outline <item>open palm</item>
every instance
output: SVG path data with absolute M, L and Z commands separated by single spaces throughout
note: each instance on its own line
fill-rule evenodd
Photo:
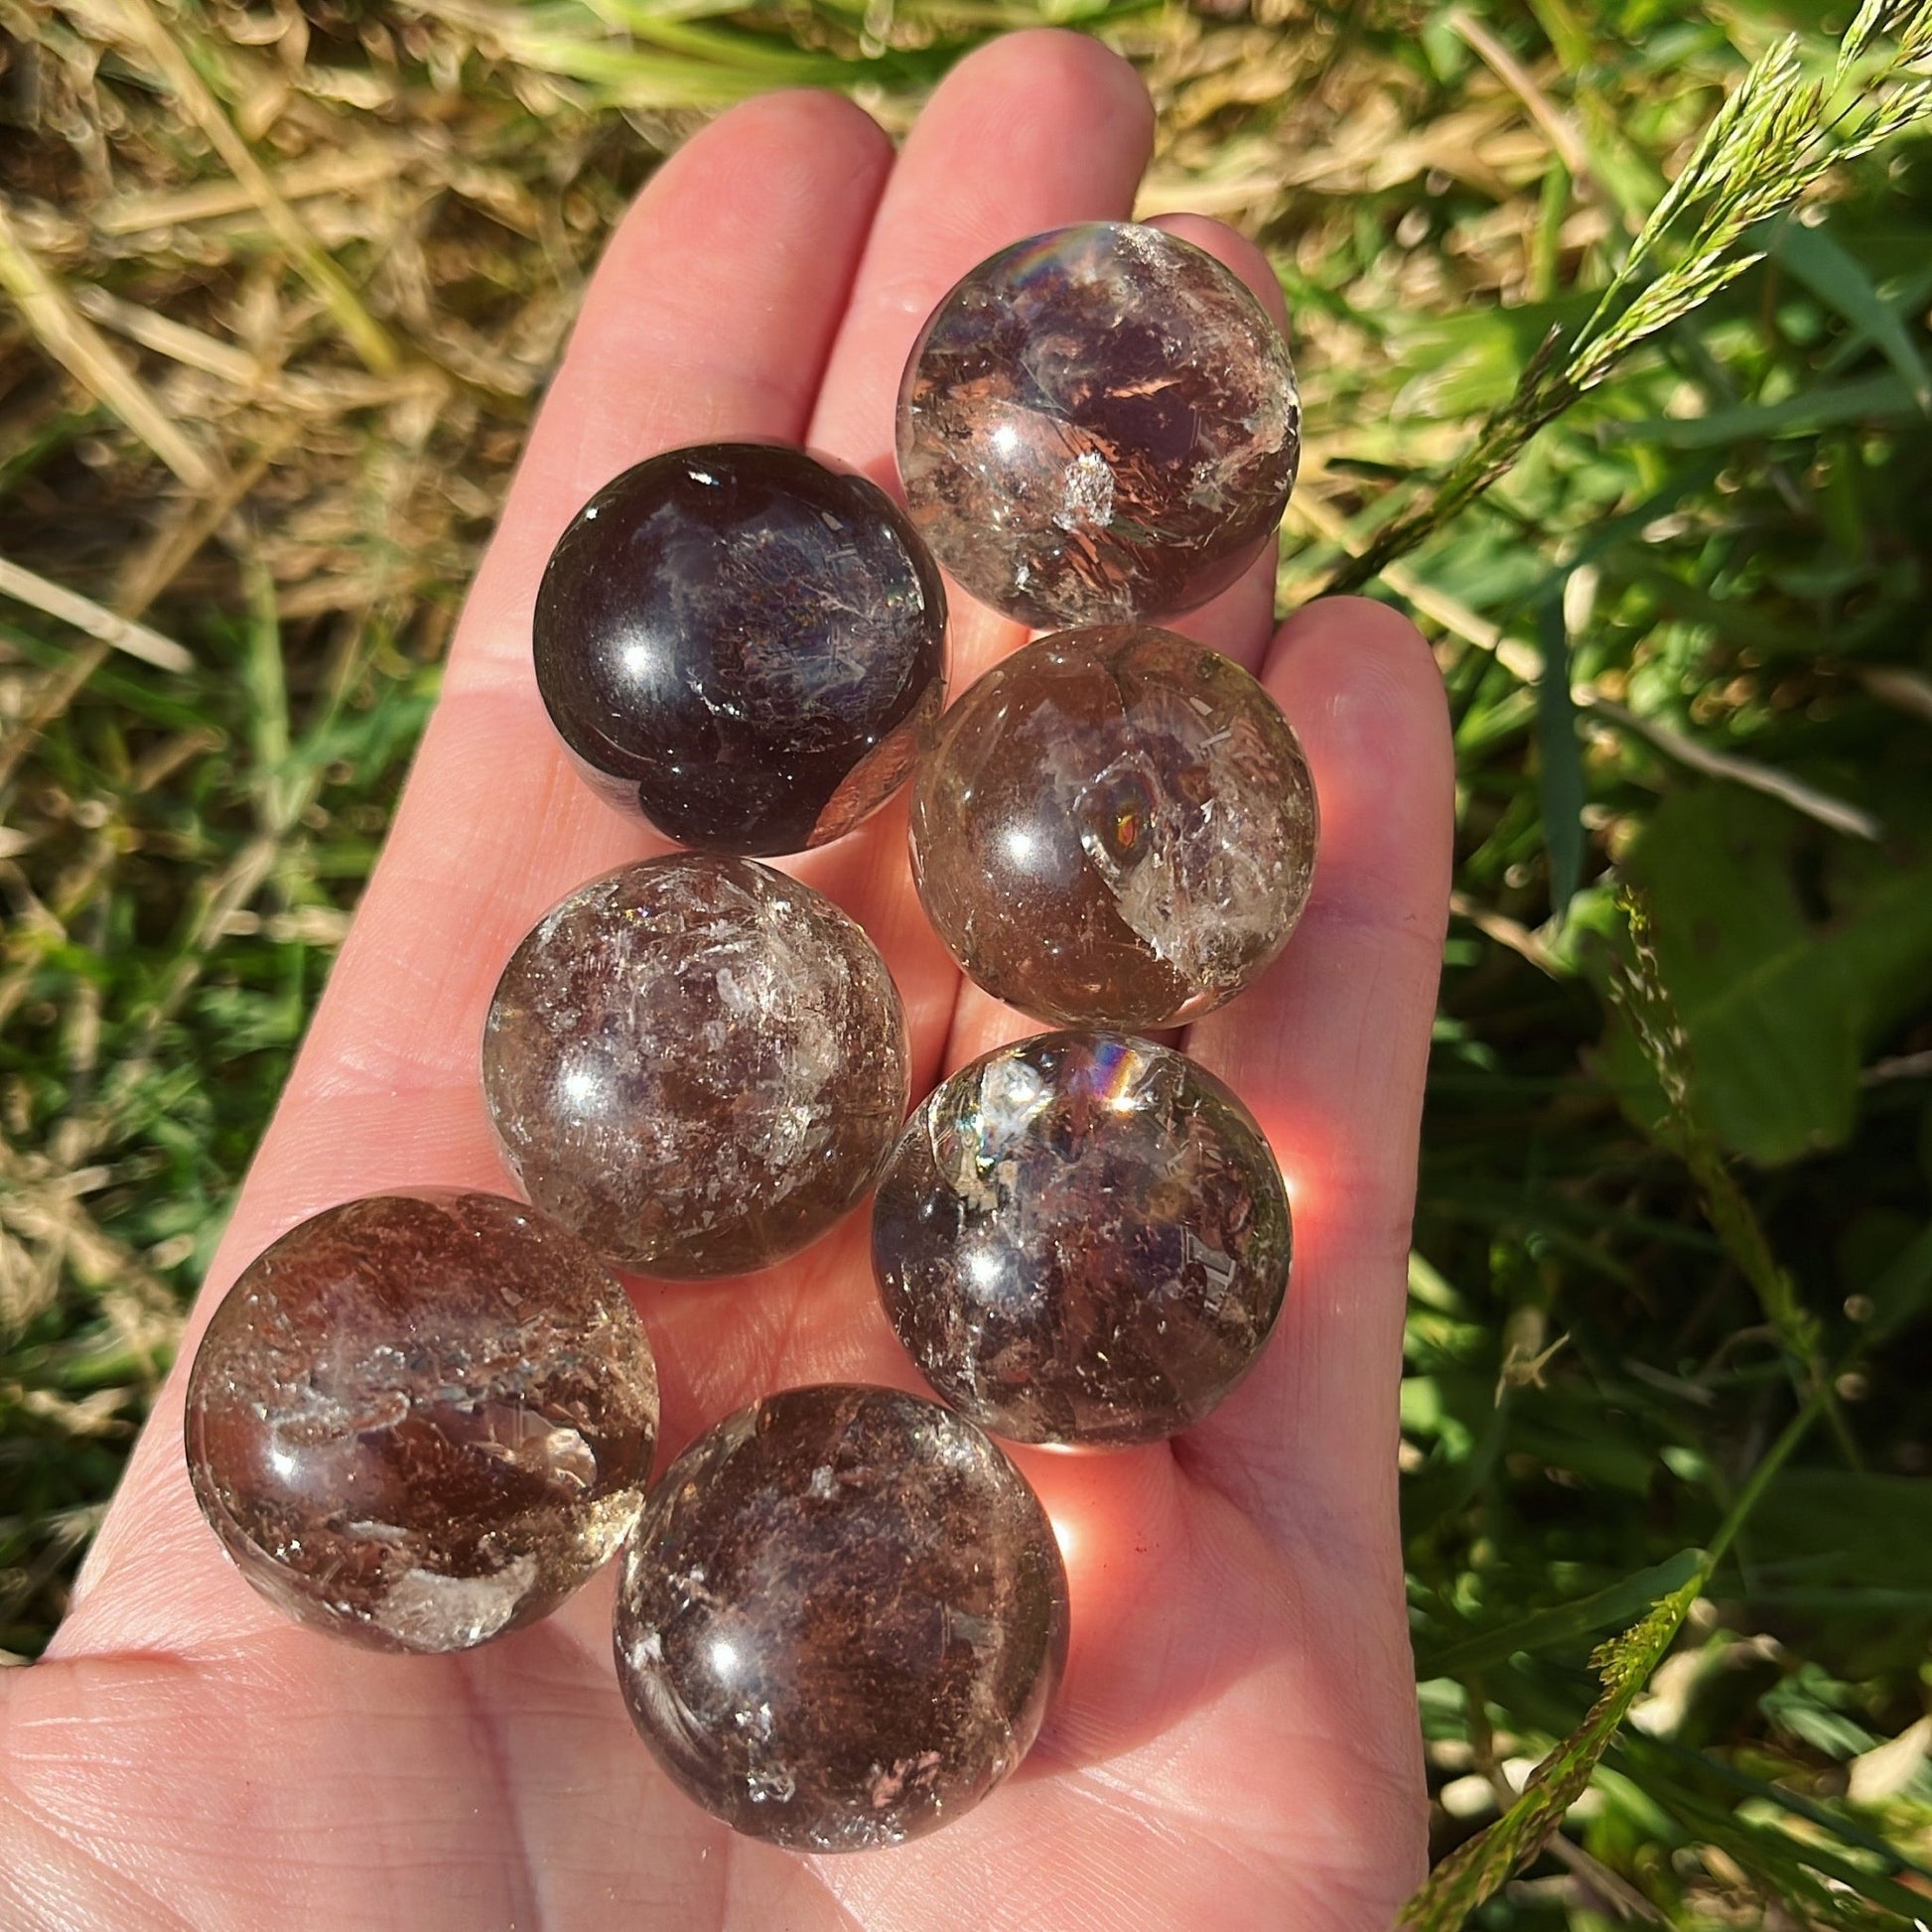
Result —
M 732 1837 L 671 1790 L 631 1732 L 612 1676 L 607 1576 L 544 1625 L 449 1659 L 389 1659 L 332 1644 L 281 1621 L 227 1565 L 195 1510 L 180 1453 L 181 1372 L 169 1380 L 47 1661 L 0 1685 L 0 1920 L 11 1927 L 656 1928 L 1345 1928 L 1381 1932 L 1420 1870 L 1421 1783 L 1395 1515 L 1395 1394 L 1420 1099 L 1448 884 L 1450 762 L 1441 690 L 1417 633 L 1386 609 L 1347 600 L 1311 607 L 1273 633 L 1266 566 L 1184 627 L 1256 668 L 1303 735 L 1323 804 L 1323 845 L 1311 906 L 1266 981 L 1185 1041 L 1248 1100 L 1280 1153 L 1295 1202 L 1298 1256 L 1288 1311 L 1261 1366 L 1207 1424 L 1171 1445 L 1099 1456 L 1023 1455 L 1064 1542 L 1073 1598 L 1072 1664 L 1040 1744 L 1015 1780 L 959 1824 L 892 1853 L 804 1859 Z M 1127 213 L 1150 139 L 1149 104 L 1131 70 L 1088 40 L 1040 32 L 1003 40 L 958 68 L 897 156 L 861 111 L 827 95 L 777 94 L 726 114 L 662 169 L 612 244 L 476 587 L 398 822 L 217 1260 L 199 1316 L 271 1237 L 325 1204 L 408 1182 L 503 1185 L 478 1089 L 477 1046 L 492 981 L 526 926 L 574 885 L 651 848 L 586 792 L 550 736 L 530 675 L 529 615 L 545 555 L 578 503 L 622 467 L 669 445 L 731 436 L 803 440 L 890 483 L 894 389 L 912 337 L 937 298 L 977 259 L 1035 229 Z M 786 1268 L 740 1282 L 642 1290 L 664 1381 L 667 1449 L 759 1392 L 828 1378 L 917 1384 L 875 1302 L 861 1214 Z M 795 869 L 863 921 L 891 964 L 908 1010 L 916 1090 L 1029 1024 L 962 983 L 921 916 L 907 874 L 902 802 Z M 959 690 L 1023 634 L 955 595 L 951 676 Z M 1279 315 L 1279 293 L 1252 248 L 1209 222 L 1179 226 L 1249 279 Z

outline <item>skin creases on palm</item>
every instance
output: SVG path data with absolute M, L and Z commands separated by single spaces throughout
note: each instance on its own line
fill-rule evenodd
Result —
M 1424 1804 L 1395 1510 L 1396 1390 L 1419 1110 L 1448 891 L 1451 753 L 1432 658 L 1408 622 L 1379 605 L 1334 599 L 1272 626 L 1272 558 L 1180 627 L 1255 669 L 1303 736 L 1322 807 L 1323 839 L 1311 905 L 1286 953 L 1242 999 L 1188 1031 L 1185 1047 L 1239 1092 L 1281 1156 L 1296 1214 L 1296 1270 L 1285 1314 L 1258 1368 L 1206 1423 L 1173 1443 L 1103 1454 L 1019 1453 L 1062 1539 L 1074 1605 L 1069 1674 L 1035 1754 L 1006 1788 L 946 1831 L 887 1853 L 803 1859 L 732 1836 L 669 1788 L 633 1735 L 612 1679 L 608 1575 L 544 1624 L 454 1658 L 373 1658 L 281 1623 L 227 1565 L 194 1509 L 180 1449 L 182 1371 L 213 1300 L 269 1239 L 322 1206 L 396 1184 L 503 1185 L 478 1090 L 476 1046 L 494 974 L 537 914 L 582 881 L 652 848 L 584 790 L 547 727 L 529 670 L 529 614 L 548 547 L 591 491 L 652 450 L 727 436 L 801 441 L 891 483 L 894 395 L 907 348 L 930 306 L 978 259 L 1034 230 L 1129 213 L 1152 134 L 1148 99 L 1130 69 L 1091 40 L 1042 31 L 996 41 L 954 69 L 897 155 L 863 112 L 828 95 L 775 94 L 724 114 L 661 169 L 611 244 L 472 596 L 404 804 L 170 1376 L 47 1659 L 0 1684 L 0 1924 L 30 1928 L 491 1927 L 1248 1928 L 1380 1932 L 1421 1873 Z M 918 1386 L 873 1293 L 862 1213 L 786 1267 L 740 1283 L 651 1286 L 640 1297 L 664 1373 L 663 1456 L 755 1394 L 835 1377 Z M 901 800 L 838 843 L 786 864 L 866 925 L 900 985 L 911 1031 L 915 1090 L 1031 1025 L 959 981 L 913 897 Z M 955 596 L 954 691 L 1025 636 Z M 1235 268 L 1281 318 L 1279 293 L 1255 249 L 1212 222 L 1171 223 Z

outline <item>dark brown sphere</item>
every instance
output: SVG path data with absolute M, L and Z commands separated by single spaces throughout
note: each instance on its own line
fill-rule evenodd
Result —
M 864 478 L 783 446 L 733 443 L 678 449 L 635 466 L 598 491 L 560 538 L 538 591 L 533 635 L 536 681 L 554 725 L 600 793 L 684 846 L 733 854 L 779 854 L 821 844 L 846 833 L 903 782 L 944 702 L 945 602 L 941 580 L 918 535 L 893 498 Z
M 995 1434 L 1030 1443 L 1114 1447 L 1162 1439 L 1191 1426 L 1212 1410 L 1254 1364 L 1284 1304 L 1291 1257 L 1290 1203 L 1264 1133 L 1232 1091 L 1181 1053 L 1116 1034 L 1054 1033 L 997 1048 L 944 1080 L 913 1115 L 879 1184 L 874 1203 L 874 1264 L 889 1318 L 921 1372 L 949 1404 Z
M 1155 227 L 1095 222 L 1051 231 L 1006 249 L 974 269 L 941 302 L 914 347 L 900 388 L 897 457 L 911 514 L 942 564 L 981 602 L 1035 627 L 1160 619 L 1196 607 L 1232 584 L 1260 553 L 1282 519 L 1300 454 L 1300 399 L 1287 343 L 1245 284 L 1205 252 Z
M 649 1275 L 702 1278 L 764 1267 L 808 1245 L 866 1195 L 902 1122 L 909 1095 L 909 1056 L 901 1006 L 888 968 L 862 928 L 828 899 L 783 874 L 750 860 L 679 852 L 613 872 L 578 889 L 541 919 L 506 965 L 489 1007 L 483 1052 L 483 1091 L 505 1159 L 529 1197 L 618 1265 Z
M 929 919 L 963 970 L 991 994 L 1051 1024 L 1145 1030 L 1187 1022 L 1222 1005 L 1251 983 L 1286 942 L 1311 890 L 1318 825 L 1310 771 L 1296 736 L 1265 690 L 1231 659 L 1169 632 L 1139 625 L 1059 632 L 1018 651 L 983 676 L 950 710 L 915 782 L 910 834 L 916 883 Z
M 927 1400 L 886 1389 L 827 1385 L 774 1394 L 720 1423 L 677 1459 L 654 1490 L 622 1560 L 615 1632 L 619 1680 L 637 1730 L 675 1781 L 703 1807 L 743 1833 L 798 1850 L 854 1850 L 916 1838 L 965 1813 L 1015 1768 L 1032 1744 L 1066 1658 L 1067 1609 L 1064 1572 L 1050 1525 L 1024 1476 L 976 1427 Z
M 576 1237 L 521 1203 L 474 1190 L 423 1189 L 359 1199 L 318 1214 L 281 1237 L 245 1270 L 213 1314 L 189 1375 L 185 1437 L 190 1475 L 202 1510 L 246 1579 L 281 1610 L 307 1627 L 382 1651 L 441 1652 L 463 1649 L 545 1616 L 611 1556 L 642 1506 L 658 1419 L 657 1379 L 647 1335 L 619 1284 Z

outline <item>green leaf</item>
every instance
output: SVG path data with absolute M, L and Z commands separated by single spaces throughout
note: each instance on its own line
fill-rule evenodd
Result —
M 1707 1568 L 1699 1561 L 1691 1575 L 1627 1631 L 1601 1646 L 1592 1658 L 1604 1690 L 1581 1725 L 1538 1765 L 1517 1801 L 1494 1823 L 1446 1858 L 1404 1908 L 1397 1932 L 1452 1932 L 1548 1841 L 1589 1781 L 1592 1771 L 1646 1681 L 1670 1647 L 1707 1579 Z
M 1861 245 L 1871 272 L 1881 275 L 1892 286 L 1884 304 L 1894 315 L 1907 320 L 1923 315 L 1927 302 L 1932 300 L 1932 270 L 1925 258 L 1932 250 L 1932 234 L 1918 226 L 1903 226 L 1895 233 L 1861 236 Z M 1824 374 L 1838 374 L 1864 353 L 1870 343 L 1863 331 L 1853 330 L 1832 345 L 1815 366 Z
M 1583 811 L 1586 789 L 1571 684 L 1569 641 L 1561 593 L 1544 601 L 1537 614 L 1537 631 L 1544 664 L 1537 686 L 1537 736 L 1541 813 L 1550 873 L 1551 912 L 1562 922 L 1581 881 L 1584 855 Z
M 1668 1767 L 1667 1771 L 1700 1786 L 1740 1793 L 1757 1802 L 1761 1813 L 1784 1812 L 1834 1835 L 1850 1847 L 1874 1855 L 1890 1868 L 1932 1880 L 1932 1868 L 1844 1812 L 1841 1801 L 1809 1798 L 1785 1784 L 1769 1783 L 1742 1770 L 1721 1753 L 1697 1751 L 1670 1737 L 1627 1731 L 1619 1734 L 1610 1758 Z
M 1882 1342 L 1918 1316 L 1932 1298 L 1932 1225 L 1928 1225 L 1902 1252 L 1898 1254 L 1870 1286 L 1867 1292 L 1873 1311 L 1864 1332 L 1866 1346 Z
M 1735 1789 L 1764 1792 L 1768 1802 L 1790 1809 L 1790 1796 L 1738 1775 L 1719 1757 L 1696 1758 L 1638 1733 L 1626 1733 L 1617 1740 L 1617 1753 L 1633 1771 L 1641 1767 L 1641 1788 L 1694 1836 L 1723 1850 L 1769 1894 L 1815 1916 L 1803 1922 L 1863 1927 L 1923 1924 L 1924 1895 L 1907 1889 L 1865 1858 L 1856 1860 L 1812 1831 L 1804 1837 L 1757 1821 L 1738 1809 L 1730 1791 L 1720 1800 L 1696 1788 L 1702 1782 L 1720 1780 Z M 1877 1855 L 1899 1869 L 1915 1868 L 1887 1846 Z M 1828 1829 L 1848 1836 L 1846 1822 L 1832 1818 Z M 1815 1806 L 1798 1813 L 1818 1824 Z M 1862 1833 L 1853 1842 L 1868 1842 Z
M 1862 861 L 1843 843 L 1826 848 L 1823 873 L 1806 878 L 1817 848 L 1815 831 L 1776 801 L 1730 786 L 1713 786 L 1669 796 L 1626 857 L 1625 874 L 1646 895 L 1654 917 L 1659 964 L 1686 1035 L 1704 1116 L 1722 1146 L 1765 1165 L 1786 1162 L 1847 1140 L 1857 1115 L 1861 1058 L 1873 1036 L 1919 994 L 1932 964 L 1932 870 L 1879 851 Z M 1595 1061 L 1632 1120 L 1656 1136 L 1666 1131 L 1668 1109 L 1626 1020 L 1618 1015 L 1607 1029 Z M 1822 916 L 1805 902 L 1800 884 L 1826 900 Z
M 1844 1711 L 1846 1687 L 1833 1683 L 1819 1667 L 1808 1662 L 1767 1690 L 1759 1701 L 1759 1712 L 1791 1736 L 1832 1759 L 1845 1761 L 1874 1747 L 1878 1740 L 1867 1726 L 1859 1724 Z
M 1788 272 L 1879 347 L 1907 387 L 1921 412 L 1932 415 L 1932 375 L 1900 317 L 1873 286 L 1863 265 L 1825 229 L 1787 221 L 1771 252 Z
M 1750 1548 L 1753 1578 L 1856 1587 L 1881 1581 L 1891 1588 L 1932 1590 L 1932 1485 L 1916 1477 L 1825 1468 L 1797 1468 L 1781 1471 L 1770 1484 L 1752 1522 Z
M 1476 1672 L 1519 1653 L 1541 1653 L 1622 1624 L 1703 1573 L 1705 1553 L 1692 1548 L 1590 1594 L 1517 1619 L 1496 1629 L 1472 1634 L 1434 1651 L 1419 1643 L 1416 1668 L 1421 1679 Z

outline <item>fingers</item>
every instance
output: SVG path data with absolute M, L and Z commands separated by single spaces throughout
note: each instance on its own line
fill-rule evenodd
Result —
M 648 840 L 596 800 L 568 763 L 536 696 L 530 658 L 530 612 L 549 548 L 583 500 L 615 473 L 658 449 L 713 437 L 801 435 L 891 156 L 883 134 L 855 107 L 820 94 L 765 97 L 720 119 L 664 166 L 613 239 L 466 608 L 445 690 L 399 815 L 260 1164 L 274 1171 L 300 1146 L 306 1164 L 337 1145 L 334 1127 L 310 1113 L 404 1098 L 472 1123 L 478 1153 L 487 1152 L 475 1060 L 484 1009 L 497 972 L 533 919 L 574 886 L 644 851 Z M 371 1169 L 394 1156 L 399 1124 L 371 1127 Z
M 501 527 L 468 602 L 445 689 L 382 859 L 211 1273 L 201 1319 L 246 1259 L 303 1215 L 354 1194 L 425 1181 L 506 1186 L 486 1129 L 476 1059 L 487 998 L 502 964 L 532 919 L 570 888 L 639 852 L 642 841 L 590 795 L 565 762 L 536 696 L 529 666 L 529 613 L 548 548 L 577 506 L 616 471 L 663 446 L 717 436 L 801 436 L 891 157 L 887 140 L 860 110 L 824 95 L 767 96 L 721 118 L 661 169 L 612 241 L 527 452 Z M 58 1649 L 193 1635 L 198 1618 L 227 1631 L 250 1604 L 194 1515 L 180 1464 L 178 1374 L 163 1397 L 94 1550 Z
M 1147 92 L 1130 66 L 1092 40 L 1049 30 L 1007 36 L 960 63 L 911 132 L 881 206 L 812 421 L 811 439 L 896 491 L 895 419 L 898 383 L 914 340 L 941 296 L 989 254 L 1032 233 L 1072 222 L 1126 217 L 1151 148 L 1154 120 Z
M 1127 63 L 1085 36 L 1042 30 L 1007 36 L 961 63 L 914 129 L 886 196 L 854 292 L 850 315 L 831 358 L 812 431 L 815 440 L 898 494 L 895 445 L 896 405 L 900 376 L 922 326 L 944 295 L 979 262 L 1015 241 L 1059 225 L 1127 217 L 1153 143 L 1153 110 L 1144 85 Z M 1027 636 L 1026 628 L 979 604 L 949 579 L 951 691 L 955 695 Z M 915 1040 L 915 1062 L 935 1076 L 937 1055 L 921 1058 Z
M 807 442 L 897 489 L 893 432 L 898 379 L 915 337 L 935 304 L 968 269 L 1011 241 L 1062 222 L 1123 216 L 1130 207 L 1151 139 L 1152 113 L 1142 84 L 1125 63 L 1084 37 L 1039 31 L 1004 38 L 961 63 L 934 95 L 908 139 L 883 199 L 826 372 Z M 863 1214 L 782 1274 L 736 1285 L 667 1285 L 653 1290 L 648 1314 L 663 1357 L 667 1419 L 711 1417 L 769 1388 L 840 1376 L 920 1388 L 873 1294 Z M 848 838 L 786 866 L 857 915 L 884 951 L 906 1006 L 916 1097 L 938 1078 L 959 987 L 958 973 L 919 909 L 905 858 L 904 797 Z M 988 660 L 1027 634 L 951 588 L 951 683 L 956 694 Z
M 962 63 L 924 111 L 889 183 L 829 364 L 807 440 L 897 489 L 894 443 L 897 382 L 918 332 L 938 300 L 973 266 L 1016 239 L 1066 222 L 1123 217 L 1130 209 L 1153 130 L 1147 95 L 1129 67 L 1088 39 L 1047 32 L 1014 35 Z M 759 1389 L 842 1376 L 920 1387 L 871 1293 L 865 1229 L 847 1227 L 784 1274 L 732 1288 L 670 1285 L 654 1291 L 649 1313 L 664 1356 L 667 1416 L 713 1416 Z M 904 800 L 857 834 L 791 868 L 853 911 L 882 945 L 907 1006 L 916 1096 L 949 1065 L 1038 1026 L 961 982 L 918 906 L 904 861 Z M 951 685 L 955 694 L 1028 633 L 952 589 Z M 1218 640 L 1255 658 L 1266 638 L 1272 565 L 1207 620 Z M 1259 252 L 1217 222 L 1175 223 L 1247 277 L 1280 317 L 1281 293 Z M 729 1319 L 720 1319 L 720 1293 L 734 1298 Z
M 1253 1375 L 1182 1447 L 1184 1463 L 1242 1500 L 1284 1539 L 1360 1537 L 1363 1550 L 1394 1552 L 1396 1402 L 1421 1105 L 1448 901 L 1452 828 L 1452 761 L 1445 699 L 1429 649 L 1406 619 L 1368 600 L 1332 599 L 1307 608 L 1280 629 L 1263 678 L 1300 734 L 1311 765 L 1322 818 L 1311 901 L 1286 951 L 1254 989 L 1189 1030 L 1187 1050 L 1233 1085 L 1262 1121 L 1288 1177 L 1295 1216 L 1295 1272 L 1281 1324 Z
M 466 612 L 446 691 L 504 675 L 520 689 L 529 683 L 529 619 L 539 578 L 558 535 L 585 500 L 620 471 L 658 451 L 690 443 L 746 436 L 798 441 L 808 421 L 870 223 L 893 160 L 890 142 L 868 115 L 830 94 L 784 92 L 749 102 L 704 129 L 665 163 L 615 233 L 588 293 L 565 359 L 543 407 Z
M 899 379 L 915 339 L 937 302 L 977 263 L 1020 237 L 1067 222 L 1122 217 L 1129 211 L 1152 141 L 1152 109 L 1144 87 L 1130 67 L 1091 39 L 1040 30 L 999 40 L 961 63 L 938 89 L 909 136 L 882 201 L 810 424 L 809 444 L 860 469 L 897 494 L 894 424 Z M 904 858 L 903 802 L 835 847 L 798 862 L 798 875 L 841 901 L 880 940 L 906 1004 L 916 1093 L 939 1075 L 960 981 L 917 906 Z M 953 695 L 1027 635 L 1024 627 L 992 614 L 949 581 L 949 680 Z
M 1146 148 L 1148 111 L 1125 65 L 1073 36 L 1021 36 L 966 63 L 936 96 L 905 156 L 893 223 L 866 252 L 865 289 L 851 288 L 890 160 L 883 138 L 855 108 L 819 95 L 770 96 L 723 117 L 662 169 L 611 245 L 469 604 L 445 689 L 381 864 L 211 1274 L 207 1305 L 271 1237 L 322 1205 L 384 1186 L 437 1181 L 503 1186 L 477 1084 L 477 1044 L 495 974 L 533 918 L 576 884 L 649 847 L 588 794 L 557 750 L 534 692 L 528 661 L 529 609 L 551 543 L 581 502 L 616 471 L 659 448 L 715 436 L 802 438 L 847 299 L 875 331 L 894 301 L 923 305 L 982 254 L 1038 224 L 1125 208 Z M 704 1290 L 673 1292 L 651 1316 L 664 1360 L 669 1440 L 759 1389 L 863 1360 L 887 1344 L 854 1320 L 864 1249 L 844 1234 L 796 1270 L 759 1281 L 756 1298 Z M 101 1536 L 60 1643 L 69 1650 L 234 1628 L 249 1600 L 220 1570 L 179 1478 L 179 1378 L 164 1398 Z M 904 877 L 902 810 L 797 868 L 860 915 L 891 958 L 915 1020 L 928 994 L 930 1061 L 950 1011 L 953 974 L 919 915 Z M 1016 152 L 960 166 L 991 118 L 1016 129 Z M 923 224 L 956 235 L 960 259 L 942 266 L 923 252 Z M 1044 153 L 1018 134 L 1023 126 L 1054 129 Z M 732 1346 L 718 1340 L 756 1300 Z M 925 310 L 900 317 L 906 345 Z M 1012 225 L 985 228 L 995 207 Z

